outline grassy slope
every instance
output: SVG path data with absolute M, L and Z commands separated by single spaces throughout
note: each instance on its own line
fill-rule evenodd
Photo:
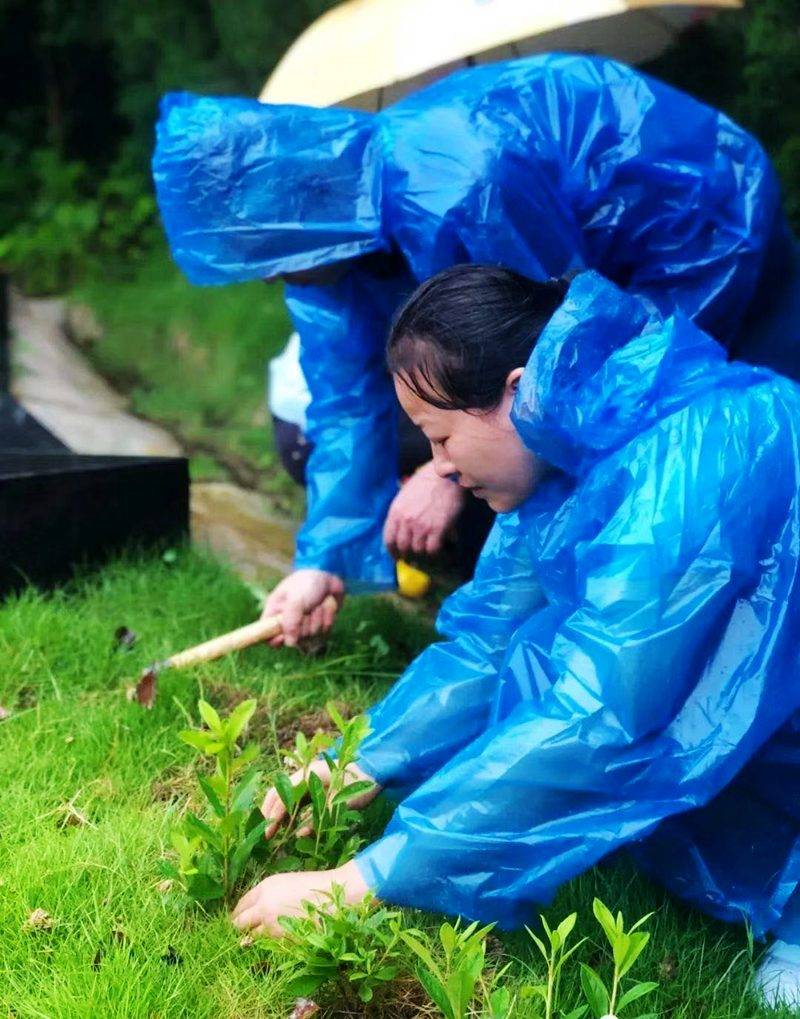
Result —
M 282 347 L 291 329 L 280 286 L 255 283 L 219 288 L 201 288 L 190 285 L 172 262 L 164 245 L 158 247 L 132 278 L 116 279 L 112 275 L 85 281 L 70 298 L 91 305 L 106 334 L 88 351 L 91 360 L 119 389 L 130 394 L 134 410 L 142 416 L 164 423 L 199 448 L 193 459 L 193 473 L 198 477 L 221 476 L 206 443 L 254 465 L 260 473 L 259 485 L 295 513 L 299 511 L 298 493 L 278 465 L 265 403 L 265 365 Z
M 424 625 L 382 600 L 350 600 L 324 657 L 313 659 L 262 647 L 191 672 L 164 677 L 156 709 L 148 713 L 124 700 L 120 689 L 149 660 L 252 618 L 256 606 L 249 592 L 215 564 L 184 551 L 172 567 L 157 559 L 119 563 L 65 593 L 44 597 L 29 593 L 0 606 L 0 702 L 13 716 L 0 724 L 0 1016 L 70 1019 L 213 1017 L 245 1019 L 288 1015 L 290 1001 L 265 965 L 262 948 L 242 949 L 224 916 L 206 917 L 157 892 L 158 861 L 167 843 L 169 828 L 192 788 L 191 751 L 175 739 L 201 691 L 220 707 L 236 687 L 254 692 L 263 708 L 258 735 L 269 768 L 277 759 L 273 725 L 334 696 L 363 709 L 388 685 L 390 678 L 431 636 Z M 582 932 L 598 940 L 590 908 L 594 893 L 632 919 L 654 908 L 653 940 L 637 970 L 641 979 L 661 979 L 658 1007 L 677 1019 L 759 1015 L 745 991 L 750 975 L 744 932 L 710 922 L 674 903 L 621 864 L 598 869 L 571 884 L 548 913 L 556 921 L 571 907 L 580 910 Z M 518 983 L 531 956 L 525 935 L 504 938 L 504 950 L 512 961 L 509 979 Z M 138 645 L 128 654 L 113 650 L 112 632 L 123 623 L 139 633 Z M 57 922 L 52 932 L 25 932 L 25 918 L 36 908 L 44 908 Z M 60 826 L 64 806 L 72 800 L 89 824 Z M 567 976 L 568 999 L 578 1001 L 575 972 Z M 583 960 L 600 957 L 589 944 L 579 954 Z M 537 1015 L 533 1005 L 524 1005 L 516 1015 Z

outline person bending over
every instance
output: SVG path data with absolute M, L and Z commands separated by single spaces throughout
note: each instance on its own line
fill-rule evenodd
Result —
M 443 639 L 423 652 L 369 714 L 371 729 L 353 773 L 402 798 L 383 836 L 336 871 L 269 876 L 241 899 L 233 915 L 236 926 L 278 934 L 277 919 L 339 882 L 352 902 L 371 889 L 380 900 L 516 927 L 528 921 L 561 885 L 625 844 L 673 892 L 720 918 L 748 921 L 756 935 L 778 934 L 761 974 L 771 1000 L 796 993 L 798 924 L 800 743 L 797 626 L 800 603 L 800 391 L 766 368 L 727 362 L 723 349 L 682 313 L 666 317 L 589 270 L 570 283 L 537 283 L 506 269 L 472 264 L 446 270 L 419 287 L 394 321 L 387 359 L 401 405 L 430 440 L 435 468 L 484 500 L 498 515 L 472 580 L 445 601 L 437 623 Z M 284 816 L 274 790 L 264 800 L 269 837 Z M 324 783 L 327 766 L 313 765 Z

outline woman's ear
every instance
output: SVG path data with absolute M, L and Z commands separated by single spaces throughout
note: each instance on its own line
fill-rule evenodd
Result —
M 506 391 L 509 395 L 514 396 L 518 388 L 519 382 L 524 372 L 524 367 L 518 367 L 510 371 L 506 379 L 505 386 Z

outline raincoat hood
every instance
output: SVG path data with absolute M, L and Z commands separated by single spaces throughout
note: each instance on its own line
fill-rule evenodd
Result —
M 270 277 L 280 273 L 303 271 L 366 254 L 387 247 L 382 238 L 380 161 L 369 156 L 373 141 L 373 116 L 356 111 L 268 105 L 244 98 L 199 97 L 185 92 L 166 95 L 161 103 L 153 173 L 160 210 L 175 260 L 194 284 L 218 284 Z
M 580 274 L 572 283 L 563 302 L 541 334 L 524 371 L 512 411 L 512 421 L 528 447 L 551 464 L 572 475 L 582 474 L 601 458 L 719 382 L 720 370 L 727 370 L 727 379 L 732 378 L 724 349 L 689 320 L 678 314 L 664 320 L 647 302 L 626 293 L 593 271 Z

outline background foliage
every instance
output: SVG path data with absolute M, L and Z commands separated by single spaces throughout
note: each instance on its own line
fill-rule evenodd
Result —
M 94 268 L 123 270 L 149 253 L 159 232 L 149 176 L 149 161 L 158 99 L 166 90 L 185 89 L 216 93 L 257 94 L 268 73 L 296 35 L 336 0 L 154 0 L 0 0 L 4 30 L 0 35 L 0 59 L 6 78 L 6 102 L 0 110 L 0 262 L 15 269 L 22 285 L 31 293 L 52 293 L 67 288 Z M 651 66 L 651 71 L 726 111 L 760 137 L 776 161 L 784 183 L 788 209 L 796 229 L 800 229 L 800 0 L 748 0 L 745 11 L 731 12 L 693 30 L 678 47 Z
M 94 266 L 109 268 L 108 255 L 118 256 L 116 269 L 147 254 L 158 232 L 148 170 L 158 99 L 166 90 L 185 89 L 216 93 L 256 94 L 280 55 L 306 25 L 333 4 L 333 0 L 119 0 L 0 0 L 0 65 L 4 70 L 6 100 L 0 111 L 0 261 L 16 269 L 23 286 L 32 293 L 50 293 L 67 288 Z

